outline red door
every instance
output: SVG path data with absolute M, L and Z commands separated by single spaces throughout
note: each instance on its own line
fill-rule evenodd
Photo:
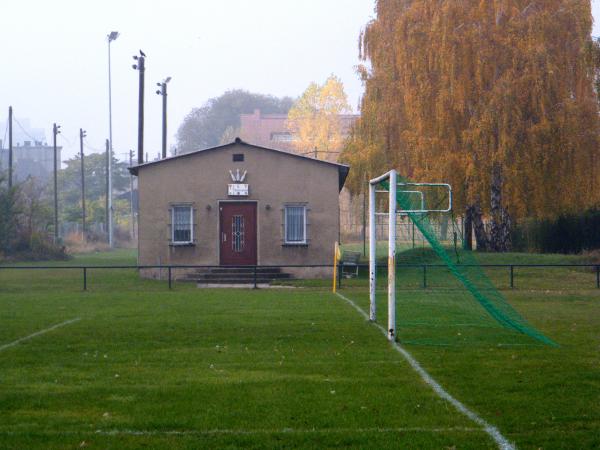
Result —
M 257 249 L 256 202 L 224 202 L 220 204 L 220 265 L 256 265 L 257 261 Z

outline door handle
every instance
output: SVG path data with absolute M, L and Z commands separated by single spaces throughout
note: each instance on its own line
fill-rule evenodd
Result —
M 226 242 L 226 240 L 227 234 L 223 232 L 222 235 L 222 242 Z

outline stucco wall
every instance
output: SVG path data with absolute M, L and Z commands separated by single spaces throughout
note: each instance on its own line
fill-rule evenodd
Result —
M 250 146 L 238 144 L 229 147 L 207 151 L 139 168 L 139 264 L 186 264 L 219 265 L 219 201 L 238 200 L 253 200 L 257 202 L 258 250 L 257 259 L 259 265 L 316 264 L 331 264 L 334 242 L 338 239 L 339 221 L 338 187 L 339 183 L 338 167 Z M 173 203 L 193 203 L 196 245 L 189 247 L 169 247 L 170 221 L 169 209 Z M 307 217 L 308 246 L 283 246 L 283 208 L 286 203 L 306 202 L 308 210 Z M 246 197 L 228 197 L 227 188 L 231 180 L 228 170 L 247 170 L 245 183 L 249 184 L 250 195 Z M 232 162 L 233 153 L 243 153 L 246 157 L 244 162 Z

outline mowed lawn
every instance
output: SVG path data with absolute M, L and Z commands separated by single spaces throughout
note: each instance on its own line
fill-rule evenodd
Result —
M 205 290 L 179 283 L 169 292 L 165 282 L 139 280 L 135 271 L 95 269 L 88 272 L 88 291 L 83 293 L 80 270 L 20 271 L 0 269 L 0 448 L 390 448 L 495 448 L 487 434 L 429 388 L 375 328 L 345 302 L 324 289 Z M 498 347 L 487 341 L 480 345 L 405 345 L 427 371 L 453 395 L 496 427 L 519 448 L 600 448 L 600 297 L 596 291 L 523 290 L 507 293 L 509 300 L 531 323 L 560 344 L 560 348 L 532 345 Z M 65 264 L 134 264 L 129 252 L 83 256 Z M 364 308 L 368 307 L 365 294 L 360 286 L 342 291 Z M 21 338 L 74 319 L 79 319 L 5 348 Z M 429 293 L 416 290 L 401 292 L 416 299 Z M 382 298 L 379 311 L 386 309 Z

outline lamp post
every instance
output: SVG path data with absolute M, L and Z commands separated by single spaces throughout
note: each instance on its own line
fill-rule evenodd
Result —
M 144 95 L 145 73 L 145 59 L 146 55 L 140 50 L 140 56 L 134 55 L 133 58 L 137 63 L 132 65 L 133 69 L 138 70 L 139 74 L 139 92 L 138 115 L 138 164 L 144 164 L 143 134 L 144 124 Z
M 108 231 L 108 239 L 109 247 L 113 248 L 112 205 L 112 159 L 113 149 L 112 126 L 112 100 L 111 77 L 111 42 L 117 39 L 119 35 L 119 32 L 113 31 L 107 35 L 108 49 L 108 64 L 109 98 L 109 140 L 108 163 L 108 202 L 107 210 L 108 221 L 107 225 Z
M 170 81 L 172 77 L 168 77 L 161 82 L 156 84 L 162 89 L 156 91 L 156 95 L 162 95 L 162 156 L 163 160 L 167 155 L 167 93 L 167 85 Z

